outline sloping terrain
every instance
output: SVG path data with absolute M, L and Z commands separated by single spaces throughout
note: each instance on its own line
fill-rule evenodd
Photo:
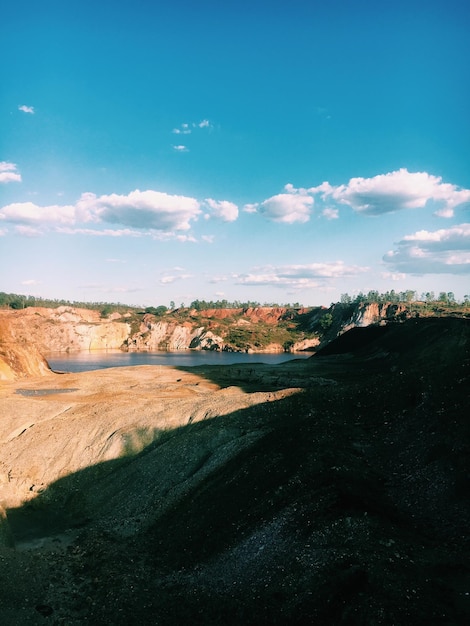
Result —
M 0 388 L 3 496 L 17 549 L 0 548 L 0 622 L 8 624 L 348 624 L 467 624 L 469 619 L 468 527 L 469 426 L 470 336 L 467 319 L 422 319 L 349 331 L 312 359 L 275 366 L 200 367 L 187 370 L 154 367 L 124 368 L 3 384 Z

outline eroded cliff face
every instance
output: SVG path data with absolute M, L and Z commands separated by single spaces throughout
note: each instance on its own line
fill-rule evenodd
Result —
M 0 343 L 0 380 L 14 380 L 18 378 L 34 376 L 42 376 L 52 373 L 47 362 L 34 345 L 9 343 Z
M 46 361 L 36 346 L 34 342 L 27 341 L 25 337 L 18 338 L 12 331 L 9 316 L 0 316 L 0 380 L 14 380 L 18 378 L 34 376 L 42 376 L 50 373 L 50 369 Z
M 60 307 L 55 309 L 36 307 L 31 307 L 20 311 L 0 311 L 0 317 L 3 327 L 3 334 L 7 335 L 9 341 L 20 343 L 25 342 L 35 345 L 41 353 L 52 351 L 75 351 L 101 349 L 119 349 L 131 332 L 130 324 L 126 322 L 126 318 L 115 313 L 110 319 L 101 319 L 99 311 L 66 307 Z
M 345 332 L 351 328 L 356 327 L 363 327 L 385 320 L 396 319 L 401 317 L 405 318 L 409 316 L 409 311 L 407 305 L 403 303 L 396 304 L 386 303 L 360 303 L 354 306 L 349 319 L 344 325 L 342 331 Z
M 121 349 L 132 351 L 156 351 L 160 350 L 173 351 L 192 349 L 204 349 L 209 350 L 213 349 L 222 350 L 224 345 L 224 339 L 203 326 L 199 326 L 189 322 L 179 323 L 175 320 L 163 321 L 156 321 L 153 315 L 145 315 L 138 331 L 133 333 L 123 342 Z
M 132 351 L 172 351 L 192 349 L 209 350 L 239 350 L 227 340 L 229 329 L 245 330 L 249 338 L 251 329 L 255 334 L 259 326 L 272 327 L 288 321 L 305 329 L 303 337 L 291 342 L 289 349 L 294 351 L 313 350 L 326 344 L 339 335 L 356 326 L 365 326 L 385 320 L 406 318 L 411 315 L 405 304 L 358 303 L 349 305 L 335 304 L 328 308 L 318 307 L 293 311 L 282 307 L 260 307 L 245 309 L 213 309 L 201 311 L 189 311 L 186 318 L 169 314 L 160 318 L 151 314 L 139 315 L 114 313 L 103 319 L 98 311 L 63 306 L 55 309 L 32 307 L 17 311 L 0 310 L 0 379 L 11 379 L 19 376 L 44 374 L 49 370 L 41 354 L 52 352 L 117 349 Z M 245 350 L 256 352 L 281 352 L 286 349 L 284 344 L 273 341 L 260 344 L 248 339 Z M 328 313 L 331 325 L 325 327 L 325 317 Z

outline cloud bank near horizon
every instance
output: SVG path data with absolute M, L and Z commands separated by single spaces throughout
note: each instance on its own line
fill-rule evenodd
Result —
M 470 223 L 464 223 L 450 228 L 433 231 L 421 230 L 412 235 L 408 235 L 396 244 L 396 250 L 390 251 L 384 256 L 384 261 L 390 264 L 400 272 L 415 274 L 444 273 L 462 274 L 470 272 Z
M 70 235 L 76 234 L 117 237 L 134 237 L 149 236 L 161 240 L 173 238 L 181 242 L 214 242 L 214 235 L 206 233 L 196 237 L 193 229 L 202 216 L 206 224 L 212 220 L 228 223 L 236 222 L 240 217 L 239 207 L 231 201 L 208 198 L 201 200 L 188 196 L 174 195 L 151 189 L 143 191 L 137 189 L 127 194 L 110 194 L 98 196 L 91 192 L 83 193 L 75 204 L 56 204 L 41 206 L 30 201 L 11 203 L 0 208 L 0 233 L 5 236 L 10 225 L 16 235 L 30 237 L 52 232 Z M 449 219 L 470 206 L 470 191 L 445 182 L 439 177 L 423 172 L 410 173 L 405 168 L 368 178 L 351 178 L 348 183 L 334 186 L 327 182 L 308 188 L 297 188 L 290 184 L 285 185 L 283 192 L 261 201 L 245 205 L 242 213 L 271 221 L 286 229 L 304 225 L 313 218 L 339 221 L 347 208 L 358 216 L 378 218 L 391 212 L 424 210 L 438 218 Z M 451 225 L 448 229 L 425 230 L 403 236 L 382 258 L 383 264 L 393 272 L 419 274 L 448 272 L 462 274 L 470 271 L 470 227 L 468 223 Z M 315 285 L 317 280 L 334 277 L 334 272 L 328 275 L 335 267 L 343 277 L 349 266 L 338 264 L 318 264 L 265 269 L 237 277 L 238 284 L 251 285 Z M 0 164 L 0 183 L 22 182 L 16 164 L 2 160 Z M 355 267 L 354 272 L 363 272 L 361 268 Z
M 297 264 L 276 266 L 271 265 L 262 267 L 253 268 L 249 274 L 234 275 L 235 283 L 240 285 L 257 287 L 262 286 L 281 287 L 290 289 L 294 292 L 298 290 L 321 287 L 326 279 L 333 279 L 356 276 L 366 272 L 371 268 L 354 265 L 346 265 L 342 260 L 328 263 Z

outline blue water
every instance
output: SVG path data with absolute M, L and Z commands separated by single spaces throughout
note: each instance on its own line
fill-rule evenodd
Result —
M 70 353 L 49 353 L 46 357 L 50 367 L 55 371 L 72 372 L 88 371 L 108 368 L 141 365 L 161 365 L 191 367 L 201 365 L 225 365 L 243 363 L 250 363 L 277 364 L 294 359 L 306 359 L 313 353 L 299 353 L 255 354 L 203 351 L 155 352 L 122 352 L 118 350 L 101 351 Z

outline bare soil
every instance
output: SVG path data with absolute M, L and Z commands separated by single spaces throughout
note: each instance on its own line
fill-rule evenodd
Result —
M 0 547 L 0 623 L 15 625 L 30 624 L 392 624 L 396 625 L 467 624 L 470 617 L 468 527 L 470 337 L 468 320 L 428 319 L 350 331 L 312 359 L 272 366 L 237 366 L 182 369 L 145 366 L 29 379 L 0 385 L 0 489 L 16 547 Z

